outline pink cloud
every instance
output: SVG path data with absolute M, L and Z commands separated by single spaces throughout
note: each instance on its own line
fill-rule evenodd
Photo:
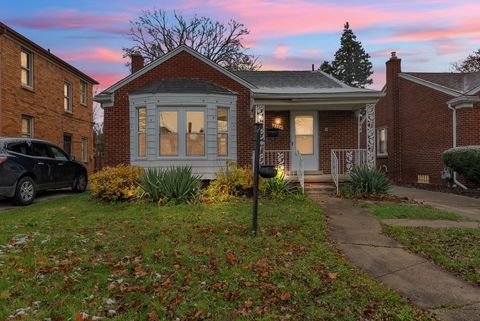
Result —
M 302 54 L 308 56 L 320 56 L 321 52 L 322 54 L 321 50 L 317 49 L 306 49 L 301 51 Z
M 92 48 L 80 49 L 77 50 L 60 53 L 59 54 L 64 60 L 69 61 L 83 61 L 98 62 L 121 63 L 125 63 L 127 62 L 126 58 L 123 58 L 123 52 L 104 47 L 96 47 Z
M 274 52 L 274 56 L 278 59 L 286 59 L 288 55 L 288 53 L 290 49 L 290 47 L 285 45 L 277 45 L 275 50 Z
M 79 12 L 78 10 L 68 9 L 63 10 L 51 11 L 38 13 L 20 18 L 8 19 L 8 22 L 15 25 L 35 29 L 87 29 L 115 33 L 126 33 L 128 30 L 128 26 L 129 20 L 133 17 L 128 14 L 114 14 L 110 13 L 106 14 L 98 14 Z
M 94 88 L 94 94 L 98 94 L 104 90 L 125 77 L 129 74 L 127 70 L 127 68 L 125 68 L 125 72 L 121 73 L 122 72 L 113 72 L 111 73 L 107 72 L 103 72 L 96 70 L 87 71 L 86 73 L 92 77 L 99 82 L 98 86 Z

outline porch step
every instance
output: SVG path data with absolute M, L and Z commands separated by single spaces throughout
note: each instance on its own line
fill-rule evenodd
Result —
M 333 184 L 323 183 L 305 183 L 305 184 L 304 188 L 306 193 L 334 193 L 336 192 L 336 188 Z
M 304 171 L 305 176 L 310 175 L 324 175 L 324 172 L 322 171 Z
M 319 174 L 309 174 L 305 173 L 304 180 L 305 183 L 331 183 L 332 181 L 332 177 L 331 175 Z

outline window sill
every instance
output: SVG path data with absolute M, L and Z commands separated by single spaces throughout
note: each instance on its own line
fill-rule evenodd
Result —
M 87 103 L 84 103 L 80 102 L 80 105 L 84 107 L 87 107 Z
M 376 157 L 379 158 L 388 158 L 388 154 L 377 154 Z
M 22 84 L 21 88 L 30 92 L 35 93 L 35 91 L 33 87 L 23 84 Z
M 64 113 L 69 115 L 73 115 L 73 111 L 64 110 Z

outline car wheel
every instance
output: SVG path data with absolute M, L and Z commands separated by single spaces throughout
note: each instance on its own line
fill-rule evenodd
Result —
M 30 177 L 26 176 L 20 179 L 17 183 L 15 193 L 14 200 L 17 205 L 21 206 L 25 206 L 31 204 L 35 198 L 36 194 L 36 189 L 34 180 Z
M 86 189 L 88 182 L 86 173 L 80 173 L 76 176 L 72 190 L 79 193 L 84 192 Z

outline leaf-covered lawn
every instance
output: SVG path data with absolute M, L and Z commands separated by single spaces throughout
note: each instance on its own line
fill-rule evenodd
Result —
M 380 219 L 418 219 L 441 220 L 464 221 L 468 221 L 469 219 L 457 214 L 428 207 L 420 205 L 408 204 L 376 204 L 374 205 L 369 205 L 369 209 L 371 213 L 375 216 Z
M 431 259 L 437 264 L 471 282 L 480 286 L 480 229 L 476 228 L 431 228 L 421 227 L 419 228 L 384 226 L 384 230 L 386 234 L 394 238 L 406 246 L 412 251 Z
M 91 320 L 93 316 L 114 320 L 392 320 L 426 320 L 431 318 L 414 307 L 405 300 L 363 274 L 358 272 L 335 252 L 326 240 L 324 217 L 318 207 L 308 200 L 302 199 L 279 202 L 260 201 L 260 233 L 255 239 L 249 234 L 251 209 L 251 202 L 233 202 L 228 204 L 166 207 L 159 208 L 151 204 L 117 205 L 88 201 L 88 195 L 77 195 L 3 213 L 0 217 L 0 243 L 2 247 L 0 257 L 0 319 L 4 320 L 13 315 L 22 320 Z

